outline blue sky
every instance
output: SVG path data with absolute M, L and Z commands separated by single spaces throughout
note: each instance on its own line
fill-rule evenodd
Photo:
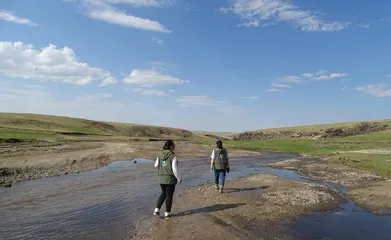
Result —
M 180 127 L 192 130 L 240 131 L 274 127 L 390 118 L 391 78 L 391 1 L 363 1 L 254 0 L 72 0 L 0 0 L 0 111 L 63 115 L 101 120 Z

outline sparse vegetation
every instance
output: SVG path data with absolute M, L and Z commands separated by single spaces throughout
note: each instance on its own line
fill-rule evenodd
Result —
M 142 125 L 123 123 L 119 123 L 95 121 L 84 119 L 44 115 L 30 114 L 0 113 L 0 141 L 11 141 L 15 140 L 26 141 L 38 140 L 51 141 L 66 140 L 64 141 L 79 140 L 93 141 L 100 140 L 132 140 L 136 139 L 143 140 L 147 140 L 153 138 L 168 138 L 186 140 L 196 140 L 206 136 L 196 135 L 189 131 L 182 129 L 163 127 Z
M 34 141 L 57 142 L 84 141 L 88 142 L 97 141 L 131 141 L 136 140 L 141 141 L 156 140 L 170 138 L 176 140 L 185 140 L 200 144 L 214 145 L 216 138 L 224 139 L 224 144 L 230 148 L 250 150 L 263 150 L 287 152 L 305 154 L 316 156 L 328 157 L 330 162 L 338 163 L 362 169 L 366 169 L 383 176 L 391 176 L 391 120 L 373 121 L 362 123 L 343 123 L 284 128 L 269 129 L 251 132 L 249 139 L 234 137 L 242 140 L 232 140 L 233 133 L 193 132 L 181 129 L 132 124 L 95 121 L 84 119 L 43 115 L 31 114 L 0 113 L 0 142 L 15 142 Z M 371 150 L 375 151 L 370 154 L 354 152 L 360 150 Z M 390 150 L 389 154 L 375 152 L 376 149 Z M 315 132 L 323 136 L 311 139 Z M 260 139 L 251 139 L 252 136 L 260 136 Z

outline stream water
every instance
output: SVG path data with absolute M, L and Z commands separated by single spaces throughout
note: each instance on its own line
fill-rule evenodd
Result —
M 149 160 L 138 159 L 136 164 L 131 161 L 121 161 L 112 163 L 105 167 L 92 171 L 66 175 L 55 178 L 42 179 L 17 183 L 10 188 L 0 188 L 0 239 L 8 240 L 19 239 L 127 239 L 134 234 L 136 225 L 139 220 L 151 215 L 157 198 L 160 192 L 160 188 L 156 183 L 156 170 L 153 166 L 153 162 Z M 323 213 L 314 213 L 295 222 L 291 227 L 291 234 L 299 239 L 321 239 L 325 237 L 332 239 L 390 239 L 391 233 L 391 217 L 378 217 L 365 211 L 347 199 L 334 211 Z M 274 153 L 268 153 L 259 158 L 239 158 L 230 160 L 232 171 L 227 175 L 228 179 L 259 173 L 269 173 L 278 175 L 291 180 L 304 181 L 312 181 L 291 171 L 261 167 L 262 165 L 299 156 L 290 154 Z M 179 161 L 183 184 L 177 188 L 177 193 L 186 188 L 214 180 L 209 170 L 209 159 L 204 159 Z M 340 188 L 341 194 L 344 188 Z

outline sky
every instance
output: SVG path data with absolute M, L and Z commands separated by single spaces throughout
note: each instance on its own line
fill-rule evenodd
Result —
M 32 0 L 0 0 L 0 112 L 16 112 L 46 114 L 86 118 L 90 119 L 176 127 L 195 130 L 236 132 L 275 127 L 391 118 L 391 1 L 351 0 L 328 1 L 290 0 Z

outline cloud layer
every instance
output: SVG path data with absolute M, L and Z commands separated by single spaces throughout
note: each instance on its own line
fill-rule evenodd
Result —
M 123 81 L 128 84 L 131 84 L 138 85 L 141 87 L 147 88 L 151 88 L 156 86 L 175 85 L 181 84 L 185 83 L 185 81 L 178 78 L 173 77 L 169 75 L 164 74 L 158 71 L 152 70 L 146 70 L 134 69 Z
M 90 18 L 106 22 L 113 24 L 134 28 L 142 30 L 158 32 L 167 33 L 172 32 L 162 24 L 156 21 L 127 14 L 124 10 L 119 9 L 116 5 L 121 4 L 126 4 L 132 7 L 161 7 L 173 5 L 174 1 L 166 1 L 144 0 L 82 0 L 88 15 Z
M 372 84 L 363 86 L 356 88 L 357 91 L 372 95 L 378 97 L 382 98 L 383 97 L 391 97 L 391 91 L 390 84 L 386 83 L 378 83 L 376 84 Z
M 240 17 L 243 22 L 242 26 L 249 27 L 253 27 L 273 25 L 283 22 L 288 23 L 297 28 L 299 28 L 303 31 L 311 32 L 318 31 L 339 31 L 345 29 L 348 25 L 348 23 L 336 21 L 326 21 L 317 13 L 307 10 L 303 10 L 288 0 L 230 0 L 230 8 L 220 8 L 220 12 L 227 13 L 231 12 Z
M 18 17 L 13 14 L 10 12 L 3 9 L 0 9 L 0 20 L 2 20 L 12 22 L 17 24 L 21 24 L 33 26 L 40 26 L 37 24 L 32 22 L 30 19 Z
M 101 86 L 103 86 L 116 83 L 117 81 L 111 74 L 110 72 L 102 69 L 101 68 L 91 67 L 86 63 L 78 61 L 76 54 L 72 49 L 67 47 L 59 48 L 52 44 L 40 50 L 35 49 L 33 45 L 20 42 L 0 42 L 0 74 L 16 78 L 47 80 L 70 83 L 80 85 L 90 84 L 93 81 L 102 81 Z

